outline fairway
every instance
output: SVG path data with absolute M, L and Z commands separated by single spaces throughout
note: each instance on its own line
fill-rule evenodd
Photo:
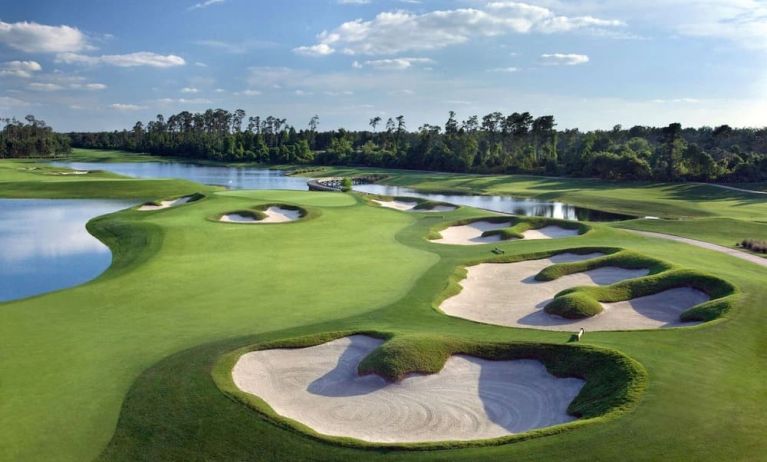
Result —
M 760 318 L 766 293 L 763 284 L 767 270 L 727 256 L 681 244 L 634 235 L 605 224 L 590 223 L 587 233 L 565 239 L 514 239 L 476 246 L 446 245 L 427 240 L 433 230 L 474 221 L 488 214 L 465 207 L 451 212 L 421 214 L 380 207 L 355 194 L 284 191 L 209 191 L 199 200 L 153 210 L 129 209 L 91 221 L 88 229 L 111 247 L 116 256 L 110 271 L 83 286 L 4 304 L 0 310 L 0 342 L 3 351 L 19 353 L 0 357 L 0 375 L 6 399 L 2 403 L 2 459 L 7 460 L 211 460 L 247 459 L 257 447 L 281 458 L 334 460 L 385 455 L 341 441 L 327 443 L 228 398 L 219 388 L 221 361 L 237 349 L 266 342 L 370 332 L 398 341 L 395 354 L 376 367 L 394 367 L 392 375 L 415 370 L 439 370 L 451 354 L 481 348 L 487 341 L 498 344 L 567 345 L 570 333 L 494 326 L 446 316 L 438 310 L 443 300 L 461 290 L 454 273 L 463 266 L 485 261 L 537 258 L 574 248 L 617 263 L 628 259 L 612 253 L 622 248 L 636 253 L 652 273 L 674 267 L 711 274 L 734 285 L 736 293 L 719 318 L 693 327 L 625 332 L 587 332 L 582 343 L 635 362 L 647 375 L 646 384 L 640 371 L 622 399 L 584 413 L 595 417 L 577 420 L 555 433 L 545 429 L 534 438 L 515 438 L 504 444 L 457 446 L 448 443 L 435 453 L 404 449 L 386 453 L 390 459 L 439 460 L 447 454 L 458 460 L 510 457 L 521 460 L 548 458 L 580 459 L 575 453 L 586 448 L 583 459 L 614 458 L 627 451 L 640 451 L 648 457 L 726 457 L 745 460 L 757 457 L 764 449 L 753 443 L 762 429 L 763 406 L 754 404 L 754 397 L 764 397 L 764 371 L 748 366 L 762 361 Z M 254 226 L 220 223 L 211 218 L 238 210 L 266 210 L 278 204 L 306 211 L 300 221 Z M 152 195 L 158 188 L 164 201 L 189 195 L 184 182 L 111 179 Z M 94 180 L 64 175 L 56 189 L 67 195 L 79 195 Z M 738 408 L 735 426 L 721 426 L 717 417 Z M 497 246 L 505 252 L 500 258 L 489 251 Z M 690 430 L 681 435 L 675 430 L 681 423 Z M 639 279 L 646 271 L 625 274 Z M 597 443 L 609 437 L 611 446 Z

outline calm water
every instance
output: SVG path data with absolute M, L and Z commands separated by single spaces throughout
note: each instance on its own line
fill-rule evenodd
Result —
M 208 166 L 174 162 L 165 163 L 157 162 L 117 163 L 57 162 L 52 165 L 61 166 L 79 170 L 104 170 L 123 175 L 141 178 L 172 178 L 185 179 L 204 184 L 225 186 L 230 189 L 274 189 L 307 190 L 306 178 L 300 177 L 286 176 L 283 171 L 243 167 Z
M 74 286 L 88 281 L 100 275 L 111 264 L 111 253 L 107 247 L 87 232 L 85 225 L 91 218 L 125 208 L 132 204 L 123 201 L 79 200 L 0 199 L 0 302 L 21 298 Z
M 222 185 L 231 189 L 276 189 L 307 190 L 307 178 L 298 176 L 285 176 L 282 171 L 246 167 L 204 166 L 186 163 L 165 163 L 155 162 L 133 163 L 104 163 L 58 162 L 53 165 L 62 166 L 82 170 L 105 170 L 119 174 L 143 178 L 181 178 L 210 185 Z M 355 190 L 377 194 L 418 197 L 501 212 L 527 216 L 540 216 L 572 220 L 605 221 L 614 221 L 633 218 L 569 205 L 557 202 L 550 202 L 531 199 L 522 199 L 504 195 L 498 196 L 422 194 L 408 188 L 380 185 L 358 185 Z
M 392 196 L 406 196 L 417 197 L 460 205 L 474 207 L 494 211 L 526 216 L 535 216 L 582 221 L 615 221 L 628 219 L 632 217 L 588 209 L 557 202 L 542 201 L 534 199 L 522 199 L 505 195 L 493 196 L 468 195 L 425 194 L 417 192 L 412 189 L 403 187 L 372 184 L 355 186 L 355 190 L 376 194 Z

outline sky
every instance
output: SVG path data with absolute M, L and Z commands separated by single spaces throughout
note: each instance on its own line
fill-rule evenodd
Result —
M 138 0 L 123 2 L 96 0 L 0 0 L 0 117 L 36 115 L 60 131 L 92 131 L 131 128 L 135 122 L 186 110 L 194 112 L 210 108 L 243 109 L 250 115 L 275 115 L 302 129 L 314 114 L 320 115 L 320 129 L 366 129 L 371 118 L 404 116 L 411 131 L 426 123 L 442 125 L 452 109 L 460 120 L 495 111 L 555 115 L 559 128 L 610 129 L 616 124 L 661 126 L 677 121 L 686 126 L 767 126 L 767 0 L 530 0 L 526 3 L 501 0 Z

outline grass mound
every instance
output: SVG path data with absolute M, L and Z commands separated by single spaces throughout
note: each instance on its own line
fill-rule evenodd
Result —
M 591 228 L 583 223 L 557 219 L 536 217 L 511 217 L 512 226 L 504 229 L 486 231 L 482 233 L 482 237 L 496 236 L 500 236 L 501 240 L 518 239 L 524 239 L 524 231 L 539 229 L 549 226 L 557 226 L 564 229 L 577 230 L 579 235 L 586 234 Z
M 549 344 L 533 342 L 480 342 L 448 336 L 406 334 L 394 336 L 390 334 L 371 332 L 334 332 L 253 345 L 229 352 L 220 357 L 213 369 L 213 379 L 223 393 L 247 405 L 282 426 L 307 433 L 311 436 L 345 446 L 360 447 L 394 447 L 406 449 L 432 449 L 469 447 L 498 444 L 561 432 L 588 423 L 582 420 L 554 427 L 539 429 L 517 435 L 487 440 L 461 441 L 430 443 L 402 443 L 392 444 L 368 443 L 348 438 L 332 437 L 318 434 L 306 426 L 280 416 L 258 397 L 242 392 L 234 385 L 231 370 L 241 355 L 251 351 L 279 348 L 300 348 L 313 346 L 357 333 L 385 339 L 385 343 L 362 360 L 358 368 L 360 375 L 377 374 L 391 381 L 397 381 L 415 373 L 429 374 L 439 372 L 452 355 L 462 354 L 490 360 L 537 360 L 544 364 L 550 374 L 560 378 L 569 377 L 579 378 L 587 382 L 568 408 L 568 413 L 581 419 L 602 420 L 615 417 L 629 410 L 636 404 L 646 385 L 646 372 L 640 364 L 616 351 L 591 346 L 568 344 Z
M 630 251 L 622 250 L 622 251 L 596 258 L 574 262 L 554 264 L 541 270 L 534 278 L 538 281 L 551 281 L 567 275 L 588 271 L 598 268 L 608 266 L 612 266 L 627 269 L 648 269 L 651 274 L 656 274 L 671 268 L 670 264 Z
M 556 298 L 545 307 L 544 311 L 549 314 L 560 316 L 567 319 L 581 319 L 594 316 L 602 312 L 603 308 L 600 303 L 587 295 L 579 293 L 573 293 Z
M 732 284 L 717 277 L 693 270 L 673 268 L 663 272 L 633 279 L 625 280 L 609 286 L 585 287 L 576 287 L 560 292 L 550 304 L 556 303 L 558 307 L 575 298 L 569 297 L 562 301 L 556 301 L 560 298 L 577 294 L 581 298 L 585 297 L 597 302 L 619 302 L 650 295 L 676 288 L 692 288 L 705 293 L 710 297 L 709 301 L 700 304 L 686 311 L 680 315 L 680 320 L 685 322 L 694 321 L 706 322 L 721 316 L 731 308 L 736 290 Z

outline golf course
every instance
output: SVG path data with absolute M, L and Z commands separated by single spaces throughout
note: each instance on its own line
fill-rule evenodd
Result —
M 379 186 L 407 188 L 420 196 L 226 187 L 222 182 L 192 182 L 188 176 L 146 179 L 118 174 L 115 166 L 145 163 L 177 169 L 175 159 L 119 152 L 76 149 L 65 161 L 0 160 L 0 197 L 4 200 L 124 200 L 113 213 L 98 213 L 82 226 L 111 252 L 111 264 L 96 278 L 0 303 L 0 461 L 441 460 L 763 460 L 767 400 L 767 337 L 763 322 L 767 296 L 767 258 L 735 246 L 740 240 L 767 238 L 767 198 L 757 193 L 701 184 L 612 181 L 508 175 L 475 175 L 364 168 L 324 167 L 305 174 L 314 177 L 350 177 L 379 174 Z M 448 202 L 442 197 L 454 193 L 548 201 L 625 216 L 615 221 L 567 220 L 553 216 L 513 215 Z M 707 248 L 673 240 L 675 236 L 714 246 Z M 299 175 L 284 178 L 306 183 L 310 178 Z

